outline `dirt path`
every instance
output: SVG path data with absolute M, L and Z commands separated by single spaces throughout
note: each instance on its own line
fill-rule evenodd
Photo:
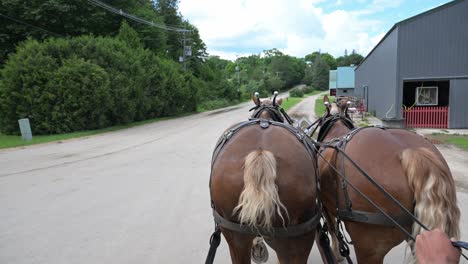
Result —
M 323 96 L 323 92 L 322 94 L 313 95 L 306 98 L 296 105 L 289 110 L 288 113 L 289 115 L 298 120 L 303 120 L 309 123 L 311 123 L 317 119 L 316 115 L 315 114 L 315 103 L 316 99 Z
M 446 160 L 451 170 L 453 176 L 455 180 L 457 186 L 460 190 L 468 193 L 468 152 L 460 149 L 452 145 L 442 144 L 437 144 L 436 146 L 442 154 Z

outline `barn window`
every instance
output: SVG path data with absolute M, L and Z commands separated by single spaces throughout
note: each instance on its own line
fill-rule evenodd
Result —
M 416 105 L 426 106 L 433 105 L 438 105 L 438 87 L 436 86 L 432 86 L 430 87 L 417 87 L 416 92 Z

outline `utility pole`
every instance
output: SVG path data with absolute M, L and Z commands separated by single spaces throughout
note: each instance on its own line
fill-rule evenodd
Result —
M 187 58 L 191 57 L 192 55 L 192 47 L 190 44 L 188 47 L 187 43 L 190 39 L 187 38 L 186 33 L 189 31 L 187 30 L 183 30 L 182 33 L 182 38 L 183 52 L 182 57 L 179 58 L 179 62 L 180 60 L 183 64 L 183 66 L 184 72 L 187 68 Z
M 239 96 L 240 94 L 240 69 L 238 65 L 238 63 L 236 67 L 236 72 L 238 81 L 238 85 L 237 92 Z
M 186 34 L 184 30 L 183 33 L 183 48 L 184 46 L 183 55 L 183 68 L 185 72 L 186 69 L 186 65 L 187 67 L 186 60 L 186 54 L 185 50 L 186 44 Z
M 238 83 L 237 94 L 240 100 L 240 84 L 241 86 L 240 81 L 240 69 L 238 60 L 238 56 L 236 54 L 237 59 L 236 57 L 236 68 L 235 66 L 236 72 Z

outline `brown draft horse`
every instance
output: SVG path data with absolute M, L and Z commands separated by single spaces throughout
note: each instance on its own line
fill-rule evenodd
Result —
M 438 150 L 427 140 L 413 132 L 402 129 L 384 129 L 376 127 L 370 127 L 359 130 L 348 140 L 344 151 L 353 160 L 423 223 L 431 229 L 438 227 L 450 237 L 459 238 L 459 224 L 460 212 L 457 204 L 455 184 L 450 171 L 446 162 Z M 384 257 L 390 250 L 407 238 L 401 231 L 394 226 L 371 224 L 342 218 L 346 228 L 352 239 L 358 263 L 383 263 Z M 321 153 L 338 171 L 343 172 L 346 178 L 388 213 L 393 216 L 402 215 L 398 208 L 368 181 L 364 177 L 349 161 L 341 159 L 343 155 L 332 149 L 326 149 Z M 326 209 L 328 222 L 330 222 L 331 233 L 336 233 L 335 219 L 338 208 L 345 209 L 346 196 L 345 191 L 342 187 L 342 181 L 337 172 L 332 169 L 322 158 L 318 157 L 322 191 L 320 197 Z M 344 117 L 348 105 L 343 99 L 336 103 L 330 103 L 326 95 L 323 101 L 327 107 L 328 117 L 335 116 L 335 122 L 322 125 L 321 129 L 328 129 L 322 136 L 321 141 L 326 142 L 347 135 L 351 130 Z M 373 206 L 348 186 L 347 190 L 351 209 L 367 212 L 378 212 Z M 404 226 L 411 234 L 411 223 L 413 223 L 412 232 L 414 238 L 422 231 L 419 225 L 411 221 Z M 337 238 L 332 235 L 334 252 L 338 259 Z M 413 251 L 409 258 L 409 262 L 415 262 Z M 408 242 L 413 250 L 411 241 Z
M 229 246 L 232 263 L 251 263 L 251 253 L 254 239 L 260 234 L 255 234 L 255 230 L 279 230 L 304 223 L 318 214 L 319 210 L 316 206 L 317 191 L 316 186 L 316 157 L 312 157 L 303 144 L 285 125 L 275 125 L 271 121 L 268 127 L 257 124 L 243 127 L 233 134 L 216 155 L 216 149 L 213 162 L 210 187 L 214 209 L 222 218 L 245 227 L 252 227 L 253 232 L 249 234 L 237 232 L 221 226 L 221 231 L 227 241 Z M 315 232 L 315 225 L 305 233 L 292 237 L 278 237 L 261 234 L 265 240 L 276 252 L 280 263 L 306 263 L 314 242 Z M 279 112 L 273 107 L 270 100 L 261 101 L 257 98 L 253 98 L 257 109 L 255 117 L 275 121 L 282 121 L 277 119 Z M 281 104 L 281 98 L 276 104 Z

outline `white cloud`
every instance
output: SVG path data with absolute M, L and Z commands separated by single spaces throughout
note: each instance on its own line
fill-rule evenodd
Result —
M 211 50 L 209 51 L 210 55 L 213 55 L 221 57 L 221 58 L 229 60 L 234 61 L 239 57 L 247 57 L 253 54 L 251 53 L 244 53 L 232 52 L 228 52 L 220 50 Z
M 328 52 L 336 56 L 341 56 L 346 48 L 350 51 L 354 49 L 365 56 L 376 43 L 376 37 L 380 32 L 370 35 L 378 29 L 381 22 L 362 18 L 363 12 L 337 10 L 327 13 L 316 5 L 324 0 L 245 0 L 241 1 L 223 0 L 181 0 L 179 6 L 181 13 L 198 27 L 202 38 L 208 46 L 208 53 L 230 59 L 235 59 L 236 54 L 247 53 L 257 53 L 266 49 L 277 48 L 288 54 L 300 57 L 320 49 L 324 52 Z M 383 6 L 394 6 L 390 0 L 375 0 L 367 7 L 366 12 L 373 12 Z M 343 4 L 340 0 L 336 4 Z M 392 2 L 401 2 L 396 0 Z

